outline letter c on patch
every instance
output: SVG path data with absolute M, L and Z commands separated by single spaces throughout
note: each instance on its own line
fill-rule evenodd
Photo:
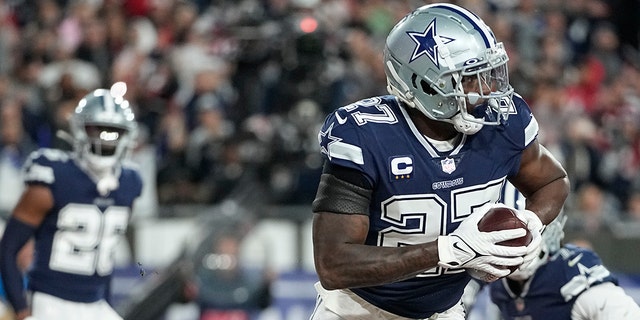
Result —
M 391 159 L 391 171 L 393 175 L 404 175 L 411 174 L 413 170 L 413 165 L 412 167 L 413 162 L 412 158 L 405 156 L 403 157 L 399 157 Z

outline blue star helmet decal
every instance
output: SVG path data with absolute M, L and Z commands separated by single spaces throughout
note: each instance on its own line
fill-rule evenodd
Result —
M 435 39 L 435 37 L 439 37 L 442 44 L 446 44 L 455 40 L 454 38 L 444 37 L 436 34 L 436 19 L 434 18 L 424 32 L 406 32 L 416 44 L 413 54 L 409 62 L 411 62 L 423 55 L 425 55 L 430 58 L 434 65 L 439 68 L 439 63 L 437 58 L 438 52 L 438 44 Z

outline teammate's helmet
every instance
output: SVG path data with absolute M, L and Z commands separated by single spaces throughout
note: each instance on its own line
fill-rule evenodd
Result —
M 497 42 L 491 29 L 478 17 L 466 9 L 450 4 L 434 4 L 420 7 L 400 21 L 391 31 L 387 38 L 384 53 L 384 61 L 389 93 L 397 96 L 408 105 L 416 108 L 432 119 L 453 123 L 458 131 L 468 134 L 473 134 L 480 130 L 483 125 L 497 125 L 507 118 L 509 110 L 512 106 L 511 97 L 514 89 L 509 85 L 507 65 L 508 57 L 502 43 Z M 463 81 L 477 80 L 478 92 L 464 92 Z M 469 113 L 465 99 L 474 106 L 478 104 L 484 107 Z
M 517 280 L 524 280 L 530 278 L 535 273 L 538 268 L 546 263 L 551 255 L 558 251 L 562 246 L 561 242 L 563 239 L 565 234 L 563 229 L 567 219 L 567 217 L 562 211 L 553 221 L 546 226 L 542 234 L 541 252 L 529 265 L 517 270 L 508 277 Z
M 86 161 L 93 169 L 102 170 L 115 166 L 120 162 L 133 145 L 137 128 L 135 118 L 127 100 L 123 96 L 106 89 L 97 89 L 83 97 L 79 102 L 70 120 L 71 132 L 74 138 L 74 148 L 82 160 Z

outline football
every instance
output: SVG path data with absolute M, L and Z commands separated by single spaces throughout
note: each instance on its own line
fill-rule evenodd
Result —
M 502 230 L 522 228 L 526 230 L 525 236 L 510 240 L 500 242 L 497 244 L 508 246 L 527 246 L 532 240 L 532 235 L 527 228 L 525 223 L 518 218 L 514 209 L 506 207 L 495 207 L 490 209 L 478 223 L 478 228 L 480 231 L 487 232 Z
M 478 223 L 478 229 L 481 231 L 486 232 L 510 229 L 523 228 L 526 230 L 525 236 L 510 240 L 500 242 L 497 244 L 508 246 L 527 246 L 532 240 L 532 235 L 524 223 L 516 215 L 515 209 L 504 207 L 495 207 L 490 209 Z M 475 278 L 487 282 L 492 282 L 498 279 L 491 275 L 478 270 L 468 270 L 471 275 Z M 513 273 L 519 266 L 512 266 L 507 268 Z

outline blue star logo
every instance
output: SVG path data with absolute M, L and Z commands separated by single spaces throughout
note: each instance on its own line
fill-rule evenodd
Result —
M 425 31 L 421 33 L 419 32 L 406 32 L 416 44 L 413 54 L 409 62 L 411 62 L 423 55 L 426 55 L 439 69 L 439 63 L 437 58 L 438 54 L 438 48 L 439 44 L 436 42 L 435 37 L 439 37 L 442 44 L 446 44 L 455 40 L 455 39 L 438 35 L 436 33 L 436 19 L 434 18 L 427 27 Z
M 322 130 L 319 132 L 317 137 L 320 144 L 322 154 L 326 155 L 331 162 L 333 158 L 350 162 L 356 165 L 364 165 L 364 159 L 362 150 L 359 146 L 343 142 L 343 139 L 336 136 L 332 133 L 335 122 L 332 122 L 326 130 Z
M 328 127 L 326 131 L 320 131 L 318 134 L 318 140 L 321 146 L 321 153 L 326 154 L 330 160 L 332 157 L 328 149 L 331 144 L 342 141 L 342 139 L 338 137 L 333 136 L 332 133 L 334 123 L 331 123 L 329 127 Z

